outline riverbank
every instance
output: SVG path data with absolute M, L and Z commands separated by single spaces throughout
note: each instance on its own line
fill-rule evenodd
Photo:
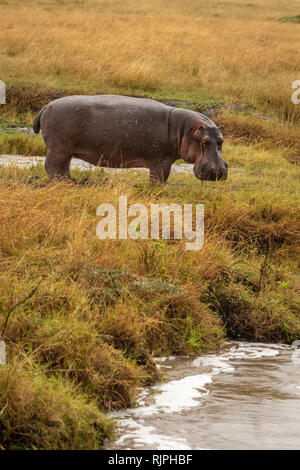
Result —
M 2 419 L 1 441 L 3 448 L 92 448 L 101 446 L 112 434 L 112 424 L 105 412 L 134 404 L 140 387 L 160 379 L 152 357 L 157 356 L 196 355 L 219 350 L 227 337 L 254 341 L 290 343 L 300 337 L 297 249 L 299 245 L 299 204 L 297 188 L 299 168 L 278 155 L 275 160 L 273 152 L 248 147 L 226 144 L 223 155 L 234 170 L 224 182 L 199 182 L 192 174 L 180 173 L 171 175 L 165 187 L 156 188 L 149 185 L 147 173 L 130 171 L 106 173 L 99 168 L 92 172 L 76 168 L 72 170 L 76 183 L 50 182 L 41 163 L 30 168 L 0 167 L 0 214 L 2 223 L 0 260 L 1 334 L 7 345 L 7 365 L 0 368 Z M 152 203 L 205 203 L 205 246 L 198 252 L 188 252 L 181 240 L 145 240 L 138 242 L 131 240 L 98 240 L 95 234 L 97 222 L 96 207 L 103 202 L 117 204 L 119 194 L 127 194 L 129 204 L 140 202 L 148 206 Z M 41 440 L 41 428 L 47 437 Z

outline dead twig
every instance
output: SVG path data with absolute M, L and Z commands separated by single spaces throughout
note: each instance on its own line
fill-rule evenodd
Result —
M 11 307 L 6 314 L 6 317 L 4 325 L 2 332 L 2 336 L 4 336 L 11 314 L 15 309 L 26 302 L 34 295 L 42 281 L 41 279 L 38 283 L 30 293 L 23 299 Z

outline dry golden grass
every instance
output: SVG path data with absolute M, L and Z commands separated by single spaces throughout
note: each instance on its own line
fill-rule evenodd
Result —
M 300 122 L 300 109 L 291 102 L 291 83 L 300 77 L 300 61 L 298 47 L 300 40 L 300 32 L 298 24 L 277 22 L 278 17 L 300 13 L 298 0 L 287 2 L 254 0 L 250 3 L 246 0 L 235 0 L 205 2 L 176 0 L 172 2 L 136 0 L 98 2 L 94 0 L 75 1 L 25 2 L 9 0 L 7 4 L 1 5 L 1 24 L 0 39 L 1 61 L 1 78 L 9 85 L 31 85 L 42 91 L 50 87 L 70 92 L 77 90 L 87 93 L 117 91 L 124 93 L 140 93 L 149 95 L 201 100 L 206 99 L 234 101 L 255 105 L 286 122 Z

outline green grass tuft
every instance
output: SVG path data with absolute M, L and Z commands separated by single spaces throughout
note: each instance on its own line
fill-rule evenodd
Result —
M 285 23 L 288 22 L 296 23 L 300 23 L 300 14 L 298 15 L 292 16 L 288 16 L 280 18 L 278 21 Z

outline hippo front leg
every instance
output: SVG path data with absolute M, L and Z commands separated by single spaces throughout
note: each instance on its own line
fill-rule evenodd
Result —
M 151 166 L 149 167 L 150 169 L 150 182 L 151 184 L 156 186 L 165 183 L 169 176 L 172 164 L 172 160 L 164 160 L 162 161 L 158 161 L 152 162 Z

